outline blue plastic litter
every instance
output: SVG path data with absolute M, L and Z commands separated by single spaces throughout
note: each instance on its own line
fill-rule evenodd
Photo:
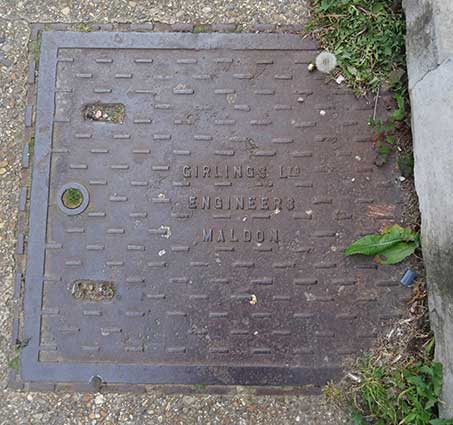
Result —
M 416 277 L 416 272 L 410 269 L 407 269 L 404 274 L 400 281 L 400 282 L 403 286 L 408 287 L 412 286 L 413 283 Z

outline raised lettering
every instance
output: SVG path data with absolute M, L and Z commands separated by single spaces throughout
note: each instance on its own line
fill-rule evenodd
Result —
M 252 210 L 256 209 L 256 198 L 254 197 L 248 197 L 248 209 L 252 209 Z
M 212 242 L 213 234 L 213 229 L 203 229 L 203 241 L 206 242 Z
M 236 178 L 242 178 L 242 165 L 238 166 L 234 166 L 233 169 L 233 177 Z
M 196 209 L 197 207 L 197 197 L 195 196 L 189 196 L 188 208 L 189 207 L 191 209 Z
M 235 206 L 236 209 L 244 209 L 244 198 L 242 197 L 236 197 L 235 200 L 236 203 Z
M 256 238 L 257 242 L 261 243 L 264 242 L 265 238 L 264 236 L 264 232 L 260 230 L 259 229 L 256 233 Z
M 278 230 L 276 229 L 271 229 L 271 233 L 270 240 L 272 242 L 278 243 L 279 241 L 279 237 Z
M 210 209 L 210 196 L 203 196 L 202 198 L 201 209 Z
M 192 176 L 191 166 L 187 165 L 186 164 L 183 168 L 183 176 L 187 178 L 191 178 Z
M 225 238 L 224 231 L 223 229 L 220 229 L 218 237 L 217 242 L 225 242 Z
M 214 229 L 212 228 L 203 228 L 202 233 L 202 241 L 205 242 L 227 243 L 240 242 L 247 243 L 254 242 L 261 244 L 267 241 L 267 242 L 279 243 L 279 231 L 276 229 L 261 229 L 253 230 L 247 229 L 223 228 Z
M 203 166 L 203 173 L 202 175 L 204 178 L 212 176 L 211 175 L 211 168 L 208 166 Z

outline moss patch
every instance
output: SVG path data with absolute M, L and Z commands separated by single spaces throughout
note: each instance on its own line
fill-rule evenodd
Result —
M 90 32 L 94 31 L 91 25 L 87 23 L 81 22 L 73 27 L 73 30 L 80 32 Z
M 71 291 L 74 298 L 78 300 L 85 301 L 109 301 L 113 299 L 115 292 L 114 284 L 111 282 L 91 280 L 78 280 L 73 283 Z
M 111 104 L 95 103 L 93 104 L 89 104 L 84 107 L 82 111 L 82 115 L 85 120 L 95 121 L 99 122 L 116 123 L 122 124 L 124 122 L 125 112 L 125 106 L 122 104 Z
M 17 355 L 10 360 L 9 360 L 8 364 L 8 368 L 16 370 L 18 373 L 20 366 L 20 359 L 18 353 Z
M 201 33 L 208 32 L 210 31 L 210 27 L 209 25 L 201 24 L 195 24 L 193 28 L 193 33 Z
M 70 188 L 66 190 L 65 190 L 62 196 L 62 200 L 63 204 L 66 208 L 73 209 L 77 208 L 82 204 L 83 200 L 83 196 L 82 192 L 78 189 L 74 188 Z
M 39 31 L 37 35 L 37 39 L 30 42 L 30 51 L 32 52 L 35 65 L 36 69 L 38 69 L 39 65 L 40 50 L 41 42 L 41 31 Z

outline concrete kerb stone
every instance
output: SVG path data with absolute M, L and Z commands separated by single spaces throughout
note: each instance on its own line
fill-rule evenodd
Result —
M 403 4 L 406 13 L 407 29 L 407 58 L 409 77 L 409 85 L 411 89 L 417 82 L 421 80 L 426 73 L 434 69 L 442 62 L 453 54 L 453 32 L 451 28 L 453 24 L 453 3 L 448 1 L 438 0 L 403 0 Z
M 453 52 L 453 3 L 440 0 L 406 0 L 404 4 L 407 20 L 407 56 L 412 114 L 412 127 L 414 142 L 415 174 L 415 182 L 420 204 L 422 219 L 422 242 L 428 282 L 431 325 L 436 338 L 436 359 L 444 365 L 444 378 L 441 411 L 441 417 L 448 418 L 453 417 L 453 287 L 451 279 L 453 272 L 453 198 L 452 193 L 453 171 L 451 148 L 453 141 Z

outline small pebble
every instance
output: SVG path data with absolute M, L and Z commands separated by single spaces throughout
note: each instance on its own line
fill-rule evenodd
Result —
M 96 394 L 95 400 L 95 404 L 98 405 L 102 405 L 104 403 L 105 399 L 103 395 L 102 394 L 98 394 L 97 396 Z
M 336 79 L 336 83 L 339 84 L 343 83 L 345 81 L 345 77 L 343 75 L 339 75 Z

